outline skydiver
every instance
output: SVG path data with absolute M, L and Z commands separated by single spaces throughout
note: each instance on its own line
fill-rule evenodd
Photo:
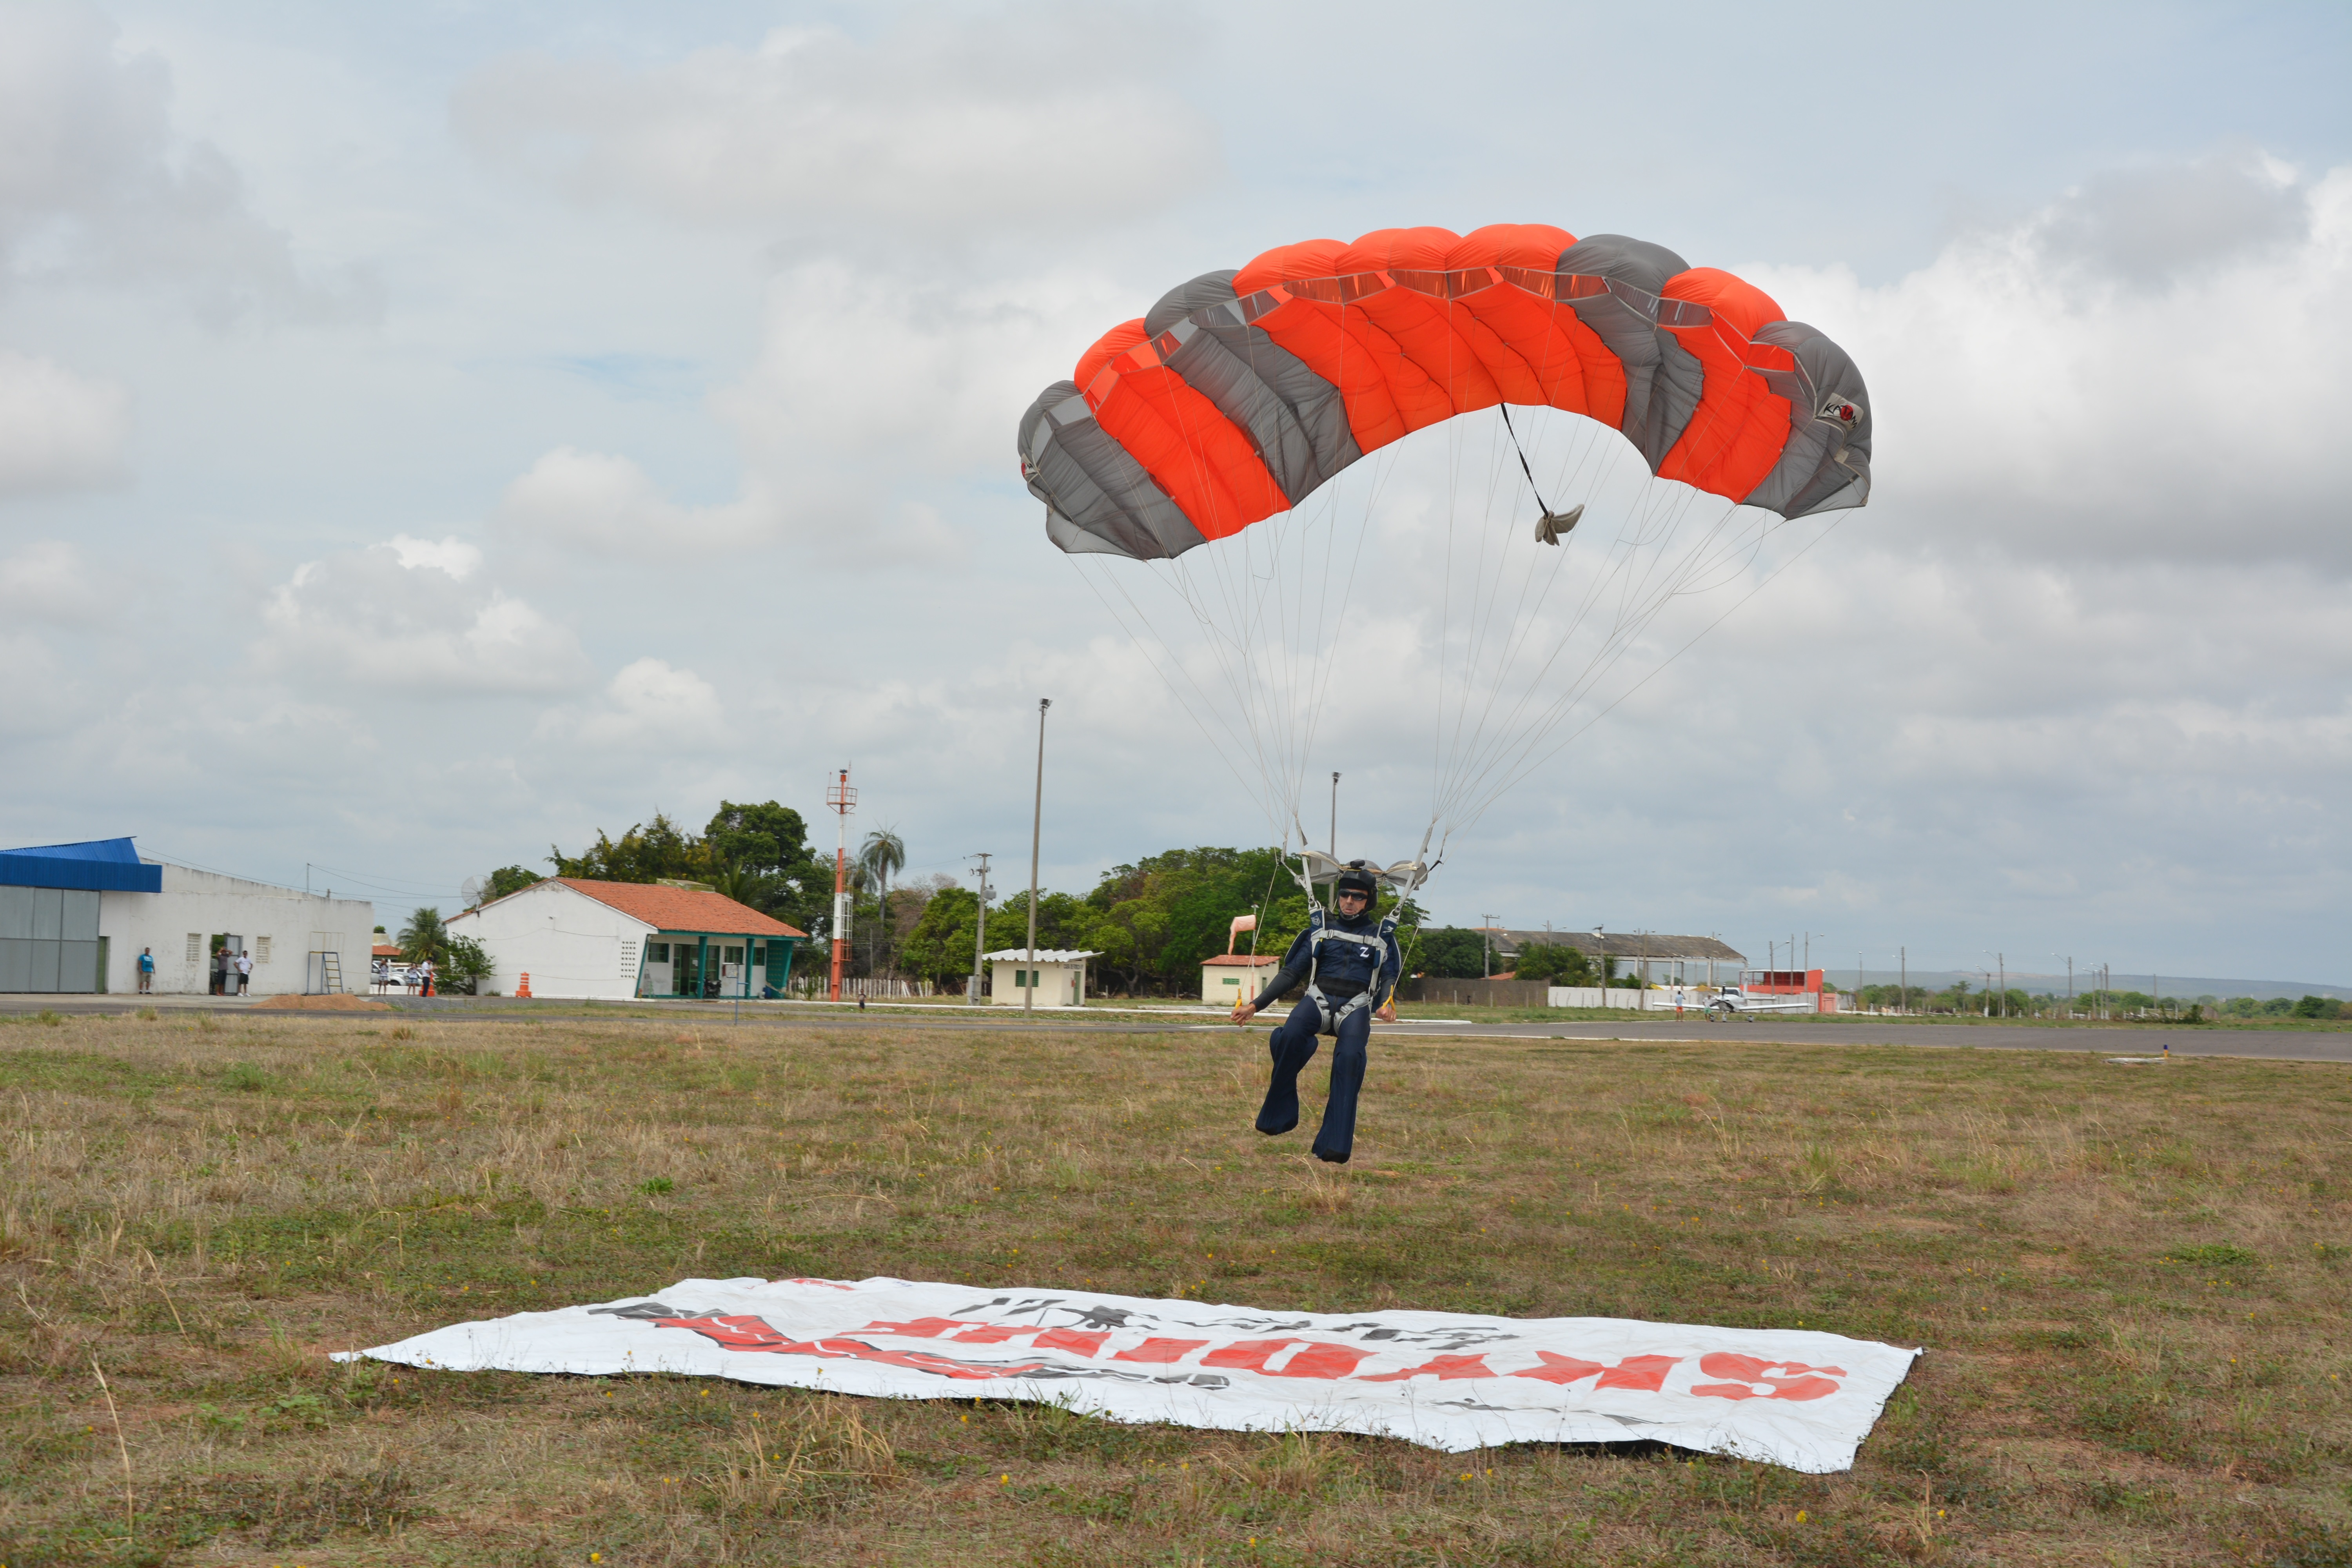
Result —
M 1273 1065 L 1270 1087 L 1255 1125 L 1261 1133 L 1276 1136 L 1296 1128 L 1299 1118 L 1297 1077 L 1318 1049 L 1320 1034 L 1335 1037 L 1329 1092 L 1322 1122 L 1311 1149 L 1325 1163 L 1346 1163 L 1351 1155 L 1358 1097 L 1366 1069 L 1370 1025 L 1375 1016 L 1384 1022 L 1395 1021 L 1393 994 L 1402 965 L 1392 925 L 1375 919 L 1376 879 L 1358 860 L 1340 873 L 1334 885 L 1334 912 L 1327 917 L 1318 910 L 1287 952 L 1281 967 L 1256 998 L 1237 1003 L 1231 1018 L 1243 1026 L 1265 1006 L 1304 981 L 1307 994 L 1269 1037 Z

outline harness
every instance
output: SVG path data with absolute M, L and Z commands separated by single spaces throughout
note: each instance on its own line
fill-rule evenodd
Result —
M 1380 950 L 1377 957 L 1382 961 L 1392 945 L 1396 921 L 1393 911 L 1381 920 L 1375 933 L 1369 935 L 1329 929 L 1326 911 L 1318 906 L 1310 907 L 1308 934 L 1309 974 L 1304 994 L 1317 1005 L 1319 1022 L 1318 1033 L 1336 1035 L 1339 1024 L 1362 1008 L 1371 1005 L 1379 982 L 1380 963 L 1376 962 L 1372 978 L 1359 994 L 1336 1005 L 1322 991 L 1318 981 L 1320 946 L 1328 940 L 1347 942 L 1360 946 L 1370 943 Z
M 1286 838 L 1282 863 L 1305 893 L 1308 908 L 1308 976 L 1304 994 L 1317 1005 L 1319 1033 L 1336 1035 L 1339 1025 L 1372 1003 L 1387 953 L 1397 952 L 1402 969 L 1402 952 L 1394 942 L 1399 911 L 1412 891 L 1426 880 L 1433 867 L 1426 863 L 1429 835 L 1425 834 L 1420 853 L 1413 860 L 1400 862 L 1384 869 L 1371 868 L 1374 878 L 1400 890 L 1398 903 L 1370 935 L 1330 929 L 1328 914 L 1318 895 L 1317 880 L 1326 877 L 1336 879 L 1343 868 L 1336 859 L 1305 847 L 1306 833 L 1300 826 L 1297 867 L 1290 865 L 1291 854 Z M 1343 941 L 1360 945 L 1376 945 L 1381 951 L 1370 981 L 1355 995 L 1337 1005 L 1323 993 L 1318 982 L 1321 947 L 1326 941 Z

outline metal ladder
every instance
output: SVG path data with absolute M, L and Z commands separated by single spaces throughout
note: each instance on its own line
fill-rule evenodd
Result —
M 331 951 L 320 952 L 320 970 L 322 984 L 325 994 L 341 994 L 344 988 L 340 974 L 339 952 Z

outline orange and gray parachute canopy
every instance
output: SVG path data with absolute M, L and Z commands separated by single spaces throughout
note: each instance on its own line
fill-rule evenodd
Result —
M 1207 273 L 1169 292 L 1144 318 L 1113 328 L 1080 358 L 1071 379 L 1050 385 L 1021 418 L 1019 446 L 1028 488 L 1048 506 L 1048 534 L 1064 551 L 1167 558 L 1294 507 L 1352 462 L 1414 430 L 1496 405 L 1550 405 L 1615 427 L 1660 477 L 1789 518 L 1864 504 L 1870 485 L 1871 418 L 1861 374 L 1842 349 L 1813 328 L 1788 321 L 1765 293 L 1724 270 L 1688 268 L 1675 253 L 1645 241 L 1531 226 L 1489 226 L 1462 237 L 1440 227 L 1375 231 L 1350 245 L 1322 239 L 1270 250 L 1239 270 Z

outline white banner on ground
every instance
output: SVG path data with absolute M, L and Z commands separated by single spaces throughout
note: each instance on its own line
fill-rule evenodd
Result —
M 1819 1473 L 1844 1470 L 1918 1351 L 1802 1330 L 1744 1330 L 1606 1319 L 1524 1320 L 1406 1310 L 1330 1316 L 1065 1290 L 985 1289 L 881 1279 L 682 1280 L 657 1296 L 459 1324 L 336 1359 L 373 1358 L 423 1368 L 591 1374 L 663 1372 L 882 1397 L 1047 1400 L 1115 1420 L 1245 1431 L 1322 1430 L 1391 1436 L 1449 1452 L 1520 1442 L 1588 1443 L 1647 1439 Z

